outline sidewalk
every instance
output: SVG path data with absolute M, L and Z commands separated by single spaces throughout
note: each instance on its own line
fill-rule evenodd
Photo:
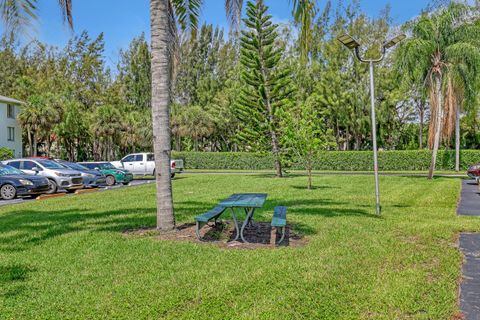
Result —
M 463 252 L 465 256 L 462 271 L 463 279 L 460 288 L 460 308 L 466 320 L 480 320 L 480 233 L 462 233 L 459 242 L 461 251 Z
M 467 216 L 480 216 L 480 192 L 477 183 L 472 180 L 462 180 L 462 188 L 460 200 L 457 209 L 457 214 Z

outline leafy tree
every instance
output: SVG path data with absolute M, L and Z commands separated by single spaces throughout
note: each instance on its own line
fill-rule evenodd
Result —
M 327 129 L 322 109 L 318 108 L 317 102 L 313 99 L 303 104 L 301 104 L 289 112 L 284 113 L 284 133 L 282 140 L 288 152 L 293 154 L 294 159 L 303 164 L 307 172 L 308 178 L 307 188 L 312 190 L 312 173 L 314 162 L 318 157 L 320 151 L 327 150 L 335 145 L 331 130 Z
M 85 114 L 82 110 L 82 105 L 80 102 L 73 100 L 69 100 L 64 103 L 62 107 L 63 117 L 62 121 L 55 127 L 54 132 L 57 138 L 57 141 L 60 146 L 60 152 L 62 157 L 66 157 L 71 161 L 78 161 L 79 149 L 82 147 L 85 140 L 88 136 L 88 121 L 84 115 Z
M 289 71 L 280 67 L 280 61 L 282 57 L 283 50 L 274 44 L 278 37 L 276 25 L 272 23 L 271 16 L 266 13 L 268 9 L 261 0 L 254 2 L 247 2 L 247 17 L 244 21 L 247 29 L 242 31 L 241 44 L 241 62 L 243 69 L 241 74 L 244 85 L 238 103 L 238 115 L 241 125 L 238 138 L 252 143 L 252 148 L 264 149 L 268 143 L 275 162 L 276 176 L 282 177 L 280 137 L 281 133 L 279 129 L 280 121 L 278 113 L 289 105 L 289 98 L 292 92 Z
M 122 86 L 122 93 L 127 103 L 138 108 L 144 108 L 149 109 L 151 106 L 151 55 L 149 45 L 146 40 L 143 32 L 141 36 L 132 40 L 127 51 L 120 50 L 120 60 L 118 68 L 118 72 L 119 74 L 117 80 Z
M 13 150 L 10 149 L 5 147 L 0 147 L 0 161 L 5 160 L 6 160 L 10 159 L 14 157 Z

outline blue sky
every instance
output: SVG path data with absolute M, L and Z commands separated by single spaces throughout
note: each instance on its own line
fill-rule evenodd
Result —
M 92 37 L 96 37 L 100 32 L 104 32 L 106 45 L 105 56 L 108 65 L 112 66 L 116 63 L 119 49 L 126 48 L 132 38 L 139 35 L 143 32 L 149 37 L 149 0 L 73 0 L 74 23 L 76 34 L 86 29 Z M 56 0 L 41 0 L 39 4 L 39 21 L 36 25 L 36 32 L 32 35 L 47 43 L 60 47 L 64 46 L 72 34 L 62 22 Z M 417 15 L 431 1 L 427 0 L 393 0 L 389 1 L 373 0 L 362 0 L 361 4 L 364 11 L 372 17 L 377 16 L 380 11 L 388 2 L 391 6 L 391 13 L 395 23 L 400 23 Z M 227 27 L 224 10 L 224 0 L 204 0 L 204 6 L 202 12 L 202 21 Z M 270 7 L 270 12 L 277 21 L 285 21 L 291 18 L 290 0 L 266 0 L 266 4 Z M 326 1 L 318 0 L 319 5 L 322 9 Z

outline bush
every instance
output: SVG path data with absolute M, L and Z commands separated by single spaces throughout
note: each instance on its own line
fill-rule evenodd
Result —
M 221 152 L 217 153 L 211 152 L 173 152 L 172 157 L 184 160 L 185 169 L 226 170 L 274 170 L 274 164 L 273 159 L 270 154 L 258 153 L 249 153 L 241 152 L 235 153 Z M 373 151 L 330 151 L 321 153 L 315 162 L 313 170 L 352 171 L 368 171 L 373 170 Z M 427 150 L 413 150 L 409 151 L 379 151 L 379 169 L 385 171 L 405 171 L 428 170 L 430 165 L 431 156 L 431 152 Z M 439 151 L 437 159 L 437 170 L 454 170 L 455 166 L 455 153 L 452 149 L 447 151 Z M 476 163 L 480 163 L 480 150 L 463 150 L 461 153 L 461 166 L 462 170 L 466 170 L 470 164 Z M 300 170 L 304 169 L 294 161 L 288 169 L 295 170 Z
M 269 170 L 275 167 L 273 159 L 269 154 L 238 152 L 237 153 L 231 152 L 172 152 L 172 159 L 183 159 L 185 169 L 206 169 L 229 170 Z
M 8 148 L 5 147 L 1 147 L 0 150 L 0 161 L 9 159 L 13 158 L 14 155 L 12 150 Z

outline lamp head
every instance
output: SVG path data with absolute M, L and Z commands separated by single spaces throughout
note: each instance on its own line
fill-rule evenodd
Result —
M 395 37 L 389 41 L 384 43 L 383 45 L 384 49 L 389 49 L 395 46 L 400 42 L 404 40 L 406 37 L 406 35 L 404 34 L 402 34 Z
M 350 50 L 358 48 L 360 45 L 354 38 L 347 34 L 346 34 L 339 36 L 337 39 Z

